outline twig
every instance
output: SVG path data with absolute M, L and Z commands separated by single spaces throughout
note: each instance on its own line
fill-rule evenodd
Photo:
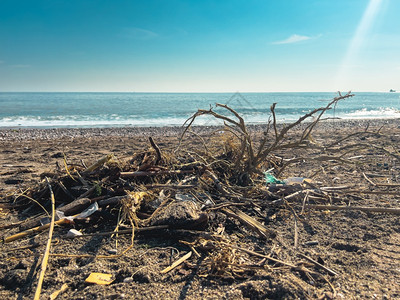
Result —
M 323 210 L 356 210 L 368 212 L 377 212 L 395 214 L 400 214 L 400 209 L 398 208 L 394 208 L 374 207 L 366 207 L 348 206 L 344 206 L 324 205 L 306 205 L 305 207 L 310 209 Z
M 10 252 L 16 251 L 20 250 L 29 249 L 35 248 L 40 246 L 40 244 L 38 243 L 34 243 L 36 244 L 23 246 L 20 247 L 7 250 L 4 251 L 5 253 Z
M 304 258 L 312 263 L 318 267 L 326 271 L 330 274 L 334 276 L 335 276 L 339 275 L 334 271 L 326 267 L 309 257 L 301 253 L 299 253 L 299 257 L 300 255 L 303 259 Z
M 50 295 L 50 300 L 54 300 L 63 292 L 68 288 L 68 286 L 65 282 L 60 289 L 54 292 Z
M 294 217 L 294 248 L 297 249 L 298 247 L 298 224 L 297 219 L 298 217 L 296 213 L 292 207 L 288 204 L 287 204 L 289 207 Z
M 373 182 L 370 178 L 368 178 L 366 174 L 363 171 L 363 176 L 368 182 L 374 186 L 379 187 L 399 187 L 400 185 L 400 184 L 388 183 L 387 184 L 381 183 L 377 183 Z
M 170 271 L 178 266 L 191 257 L 192 253 L 192 251 L 190 251 L 182 257 L 176 261 L 170 266 L 161 271 L 161 274 L 164 274 Z
M 276 233 L 273 231 L 268 229 L 258 221 L 244 213 L 239 210 L 233 211 L 229 209 L 225 208 L 224 207 L 221 211 L 229 216 L 230 216 L 238 220 L 243 224 L 249 228 L 254 231 L 262 238 L 269 238 L 270 236 L 275 237 Z
M 96 162 L 91 165 L 85 170 L 84 170 L 83 174 L 86 174 L 91 172 L 100 167 L 109 161 L 114 156 L 111 154 L 109 154 L 100 159 Z
M 353 190 L 347 190 L 346 193 L 355 193 L 366 194 L 383 195 L 387 195 L 398 196 L 399 194 L 398 192 L 380 191 L 373 191 L 365 190 L 355 189 Z M 337 191 L 338 193 L 342 191 Z
M 148 176 L 167 175 L 172 175 L 187 174 L 194 173 L 197 171 L 193 169 L 194 170 L 171 170 L 149 171 L 145 171 L 125 172 L 121 172 L 120 175 L 121 178 L 128 178 L 141 177 Z
M 371 185 L 376 186 L 376 185 L 372 180 L 368 178 L 366 174 L 363 172 L 362 174 L 363 176 Z
M 125 229 L 116 231 L 102 232 L 95 233 L 85 234 L 74 236 L 74 238 L 83 238 L 93 236 L 104 236 L 116 234 L 127 234 L 132 233 L 132 228 L 128 228 L 130 229 Z M 160 225 L 156 226 L 151 226 L 139 228 L 134 227 L 134 232 L 137 233 L 143 233 L 148 231 L 161 230 L 167 229 L 170 227 L 167 225 Z
M 285 266 L 292 268 L 296 268 L 296 266 L 292 264 L 279 260 L 267 255 L 259 253 L 243 248 L 236 246 L 224 242 L 220 242 L 228 246 L 241 251 L 245 252 L 250 255 L 257 256 L 263 258 L 265 258 L 273 262 L 278 263 Z
M 157 159 L 155 163 L 156 166 L 159 162 L 163 161 L 162 160 L 162 157 L 161 152 L 159 148 L 155 143 L 152 137 L 149 137 L 149 140 L 151 145 L 154 149 L 156 151 Z
M 26 221 L 24 220 L 22 221 L 21 221 L 14 223 L 3 225 L 0 226 L 0 230 L 5 229 L 6 229 L 19 226 L 21 224 Z
M 346 185 L 344 186 L 328 187 L 321 187 L 320 190 L 328 192 L 331 191 L 336 191 L 349 189 L 354 187 L 355 186 Z
M 187 189 L 194 188 L 198 185 L 185 185 L 167 184 L 155 184 L 151 185 L 146 185 L 144 186 L 148 189 L 155 189 L 159 188 L 164 189 Z
M 57 181 L 57 183 L 61 188 L 65 194 L 73 200 L 75 200 L 75 198 L 67 189 L 62 182 L 63 181 Z
M 41 226 L 35 227 L 19 233 L 13 235 L 5 238 L 3 240 L 4 243 L 8 243 L 25 237 L 29 235 L 37 233 L 47 229 L 51 226 L 51 223 Z M 67 224 L 71 222 L 67 219 L 60 219 L 62 220 L 55 221 L 54 224 L 56 225 Z
M 238 203 L 230 202 L 228 203 L 224 203 L 217 205 L 213 207 L 207 208 L 207 211 L 219 210 L 219 209 L 231 206 L 245 206 L 249 204 L 245 203 Z
M 101 180 L 100 181 L 98 184 L 93 186 L 88 190 L 84 193 L 80 195 L 77 199 L 80 199 L 88 197 L 92 192 L 96 190 L 97 185 L 99 185 L 105 182 L 109 179 L 107 175 L 106 177 L 105 177 Z
M 47 183 L 49 187 L 51 199 L 52 209 L 52 213 L 50 226 L 49 231 L 49 235 L 46 247 L 41 266 L 41 272 L 39 276 L 38 282 L 34 298 L 35 300 L 39 300 L 40 298 L 41 289 L 43 282 L 48 262 L 49 254 L 51 246 L 52 238 L 55 222 L 55 200 L 53 192 L 50 184 L 47 178 L 46 179 Z
M 300 214 L 303 214 L 304 212 L 305 206 L 308 201 L 310 196 L 309 195 L 310 191 L 307 190 L 306 193 L 305 197 L 303 199 L 302 208 Z

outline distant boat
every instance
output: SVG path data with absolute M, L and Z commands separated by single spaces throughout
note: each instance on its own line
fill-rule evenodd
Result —
M 390 89 L 389 93 L 390 92 L 396 92 L 396 90 Z

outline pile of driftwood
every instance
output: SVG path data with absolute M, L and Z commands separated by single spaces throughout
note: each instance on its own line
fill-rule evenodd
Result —
M 41 208 L 44 213 L 20 223 L 20 232 L 3 238 L 5 244 L 50 229 L 48 244 L 39 281 L 43 279 L 50 248 L 54 225 L 70 226 L 78 222 L 92 224 L 98 220 L 97 216 L 106 212 L 115 217 L 115 230 L 108 232 L 92 232 L 90 227 L 84 234 L 71 230 L 68 234 L 75 239 L 91 235 L 132 234 L 132 246 L 119 255 L 124 255 L 133 245 L 135 233 L 171 230 L 190 251 L 161 272 L 166 273 L 193 256 L 202 257 L 198 275 L 237 278 L 251 275 L 257 270 L 280 268 L 298 271 L 322 281 L 336 293 L 328 278 L 338 273 L 300 252 L 298 262 L 281 260 L 276 252 L 266 253 L 245 248 L 231 237 L 232 229 L 227 229 L 218 222 L 218 216 L 222 215 L 233 220 L 256 238 L 262 240 L 279 239 L 279 235 L 262 224 L 270 208 L 286 207 L 298 219 L 304 210 L 313 209 L 323 210 L 348 209 L 385 212 L 398 214 L 400 210 L 388 208 L 360 207 L 333 205 L 338 194 L 342 200 L 349 194 L 360 193 L 379 193 L 379 191 L 360 190 L 350 186 L 324 187 L 306 178 L 287 178 L 286 182 L 278 179 L 284 170 L 292 164 L 305 160 L 327 161 L 339 163 L 353 163 L 351 154 L 371 146 L 360 143 L 345 143 L 354 136 L 379 135 L 379 131 L 371 132 L 367 129 L 350 135 L 329 144 L 320 145 L 314 142 L 311 134 L 316 125 L 323 120 L 324 113 L 335 106 L 339 101 L 353 96 L 349 93 L 332 99 L 326 107 L 316 109 L 301 117 L 298 121 L 285 126 L 277 125 L 274 103 L 271 108 L 271 117 L 261 138 L 256 140 L 248 130 L 242 117 L 229 106 L 217 104 L 218 108 L 224 110 L 227 114 L 217 113 L 214 109 L 197 111 L 187 122 L 180 140 L 184 141 L 187 135 L 199 140 L 202 146 L 196 151 L 188 151 L 182 142 L 173 153 L 164 152 L 153 139 L 149 138 L 150 146 L 148 150 L 135 154 L 126 161 L 122 161 L 110 154 L 89 166 L 71 164 L 64 157 L 64 166 L 53 173 L 46 173 L 41 184 L 30 188 L 21 193 L 10 196 L 10 200 L 26 215 Z M 224 149 L 212 149 L 202 138 L 191 131 L 191 126 L 200 115 L 209 115 L 224 121 Z M 280 151 L 289 150 L 301 150 L 301 156 L 286 158 L 279 156 Z M 289 131 L 301 127 L 301 134 L 289 138 Z M 298 247 L 297 223 L 295 221 L 294 250 Z M 398 159 L 397 154 L 383 148 L 379 150 Z M 368 175 L 363 176 L 376 186 Z M 36 290 L 39 296 L 41 282 Z

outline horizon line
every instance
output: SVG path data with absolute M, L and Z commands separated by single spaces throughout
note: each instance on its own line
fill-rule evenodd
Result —
M 341 94 L 350 92 L 353 93 L 365 92 L 374 93 L 378 93 L 382 92 L 383 93 L 392 91 L 394 89 L 389 89 L 385 91 L 384 90 L 380 90 L 370 91 L 372 90 L 344 91 L 323 90 L 315 91 L 217 91 L 219 92 L 211 91 L 78 91 L 46 91 L 0 91 L 0 93 L 149 93 L 170 94 L 199 94 L 210 93 L 217 94 L 254 93 L 336 93 L 340 92 Z M 395 89 L 394 91 L 396 92 L 399 90 Z

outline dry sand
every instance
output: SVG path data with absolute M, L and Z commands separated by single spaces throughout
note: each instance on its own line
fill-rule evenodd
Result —
M 198 275 L 195 268 L 183 267 L 164 275 L 159 272 L 170 263 L 171 256 L 177 256 L 171 249 L 186 251 L 185 247 L 167 236 L 137 236 L 134 249 L 118 259 L 51 257 L 43 288 L 43 297 L 47 297 L 67 282 L 68 288 L 60 297 L 66 299 L 233 299 L 288 299 L 328 297 L 334 295 L 328 284 L 316 283 L 300 272 L 276 269 L 267 269 L 241 279 L 206 278 Z M 254 234 L 239 226 L 230 220 L 221 220 L 227 228 L 236 227 L 238 242 L 252 250 L 277 254 L 283 261 L 299 261 L 298 252 L 304 253 L 337 272 L 338 276 L 333 277 L 326 275 L 337 293 L 337 299 L 400 299 L 400 223 L 398 215 L 352 211 L 309 211 L 299 227 L 300 251 L 293 250 L 293 217 L 289 210 L 274 208 L 260 211 L 259 221 L 279 233 L 279 240 L 259 242 Z M 0 129 L 0 196 L 1 202 L 0 227 L 20 220 L 19 210 L 6 210 L 4 197 L 13 192 L 37 184 L 41 179 L 41 174 L 55 169 L 57 165 L 62 165 L 64 153 L 71 164 L 91 163 L 112 152 L 120 159 L 127 159 L 137 152 L 149 148 L 148 136 L 152 136 L 162 151 L 172 151 L 176 146 L 181 128 L 156 128 L 51 129 Z M 39 254 L 43 253 L 47 236 L 43 233 L 31 239 L 1 245 L 0 257 L 0 294 L 5 299 L 31 299 L 36 286 L 36 270 L 40 264 Z M 298 176 L 307 177 L 314 175 L 313 179 L 323 186 L 336 186 L 353 184 L 375 190 L 362 176 L 362 172 L 380 175 L 389 183 L 400 183 L 400 160 L 383 155 L 380 151 L 371 150 L 370 157 L 361 165 L 331 165 L 319 162 L 300 162 L 285 171 L 282 177 Z M 400 140 L 400 120 L 331 122 L 319 125 L 313 135 L 314 141 L 335 139 L 370 125 L 374 129 L 381 128 L 386 137 L 368 137 L 364 142 L 397 150 Z M 66 230 L 58 227 L 55 234 L 56 241 L 52 247 L 53 253 L 106 254 L 108 250 L 115 248 L 115 241 L 104 237 L 94 237 L 89 240 L 70 241 L 62 238 Z M 390 189 L 393 195 L 354 195 L 351 205 L 400 208 L 399 187 Z M 116 280 L 109 286 L 88 285 L 83 281 L 92 272 L 103 272 L 112 274 Z M 194 130 L 206 138 L 219 129 L 211 127 L 199 127 Z M 118 249 L 123 249 L 130 244 L 130 236 L 123 236 L 118 239 Z M 1 237 L 17 232 L 16 227 L 1 229 Z M 263 125 L 249 126 L 254 134 L 261 134 L 264 129 Z M 185 142 L 195 148 L 201 144 L 194 138 Z M 290 158 L 297 154 L 289 151 L 278 154 Z M 193 257 L 190 264 L 201 264 L 201 260 Z M 112 230 L 115 223 L 103 224 Z M 305 245 L 309 241 L 317 241 L 316 245 Z M 23 246 L 32 246 L 27 249 L 15 250 Z M 123 282 L 130 276 L 133 282 Z M 219 142 L 210 138 L 210 144 Z M 84 224 L 79 227 L 85 230 Z M 350 203 L 335 203 L 341 205 Z

